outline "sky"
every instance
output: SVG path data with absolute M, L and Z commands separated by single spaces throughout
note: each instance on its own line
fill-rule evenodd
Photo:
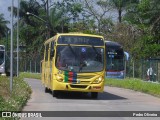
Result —
M 3 13 L 5 15 L 5 19 L 9 19 L 9 16 L 8 7 L 11 6 L 11 0 L 0 0 L 0 13 Z
M 4 18 L 9 21 L 11 21 L 10 11 L 9 13 L 8 8 L 8 7 L 12 5 L 12 0 L 0 0 L 0 14 L 3 13 L 4 14 Z M 14 0 L 14 6 L 17 6 L 17 1 L 19 0 Z M 7 26 L 10 27 L 10 25 Z
M 4 18 L 9 21 L 11 21 L 11 15 L 9 11 L 8 12 L 8 7 L 12 5 L 12 0 L 0 0 L 0 14 L 3 13 L 4 14 Z M 17 8 L 18 4 L 18 0 L 13 0 L 14 2 L 14 6 L 16 6 Z M 37 0 L 39 2 L 42 0 Z M 8 26 L 10 29 L 10 24 Z M 17 20 L 15 18 L 15 20 L 13 22 Z

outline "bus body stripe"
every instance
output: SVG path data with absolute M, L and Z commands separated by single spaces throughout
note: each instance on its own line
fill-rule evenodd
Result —
M 64 74 L 64 81 L 67 82 L 72 82 L 70 83 L 74 82 L 77 82 L 77 73 L 73 72 L 69 71 L 71 72 L 65 71 Z
M 68 82 L 68 71 L 65 71 L 64 74 L 64 78 L 65 82 Z

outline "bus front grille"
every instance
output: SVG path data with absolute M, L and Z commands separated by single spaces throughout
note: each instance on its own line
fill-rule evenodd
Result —
M 93 78 L 95 76 L 89 76 L 79 75 L 78 74 L 77 79 L 87 79 L 85 80 Z
M 80 88 L 84 89 L 88 86 L 86 85 L 69 85 L 73 88 Z

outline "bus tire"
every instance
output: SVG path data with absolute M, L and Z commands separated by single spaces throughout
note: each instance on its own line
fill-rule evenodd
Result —
M 58 91 L 52 90 L 52 95 L 53 97 L 57 97 L 58 95 Z
M 45 89 L 45 93 L 49 93 L 49 90 L 46 86 Z
M 91 92 L 91 96 L 93 99 L 97 99 L 98 97 L 98 92 Z

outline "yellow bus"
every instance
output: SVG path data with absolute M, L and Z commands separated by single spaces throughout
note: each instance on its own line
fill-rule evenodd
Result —
M 87 92 L 91 92 L 91 97 L 93 98 L 97 98 L 98 96 L 98 92 L 103 92 L 104 87 L 105 71 L 106 62 L 105 61 L 105 46 L 104 39 L 102 36 L 94 35 L 79 33 L 61 33 L 57 34 L 53 37 L 44 42 L 45 49 L 44 52 L 44 58 L 42 61 L 42 84 L 43 84 L 45 88 L 45 92 L 49 92 L 51 89 L 53 97 L 55 97 L 58 95 L 59 91 L 70 91 Z

